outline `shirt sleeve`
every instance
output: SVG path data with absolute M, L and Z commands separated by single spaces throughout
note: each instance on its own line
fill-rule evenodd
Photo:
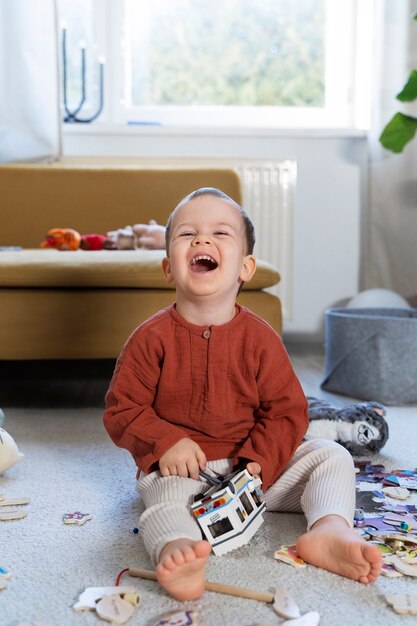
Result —
M 160 364 L 163 357 L 163 346 L 153 344 L 139 333 L 130 338 L 119 357 L 106 397 L 106 404 L 103 421 L 109 435 L 115 444 L 130 451 L 140 469 L 146 473 L 151 471 L 152 465 L 157 462 L 164 453 L 178 441 L 188 436 L 181 428 L 159 417 L 153 408 L 154 401 L 160 375 Z
M 239 463 L 241 459 L 258 462 L 262 470 L 262 486 L 265 491 L 274 483 L 285 468 L 303 439 L 308 427 L 308 403 L 293 369 L 290 360 L 279 336 L 274 336 L 262 350 L 260 360 L 260 365 L 257 379 L 258 384 L 260 404 L 256 416 L 255 424 L 235 457 L 235 462 Z

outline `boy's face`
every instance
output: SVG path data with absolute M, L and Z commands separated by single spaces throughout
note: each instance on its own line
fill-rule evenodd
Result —
M 239 209 L 225 199 L 209 195 L 204 195 L 190 201 L 178 208 L 173 215 L 169 247 L 169 258 L 164 259 L 163 267 L 167 280 L 176 284 L 177 294 L 190 296 L 229 295 L 234 298 L 242 281 L 249 281 L 256 269 L 254 256 L 246 254 L 245 232 L 243 219 Z

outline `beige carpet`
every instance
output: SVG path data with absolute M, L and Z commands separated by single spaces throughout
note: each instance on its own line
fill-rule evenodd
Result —
M 10 497 L 31 497 L 28 518 L 18 521 L 0 522 L 0 565 L 11 570 L 13 575 L 5 590 L 0 591 L 0 626 L 15 626 L 23 619 L 36 619 L 52 626 L 83 626 L 104 623 L 93 613 L 76 613 L 71 607 L 85 587 L 114 585 L 118 573 L 127 566 L 150 567 L 139 536 L 131 534 L 130 529 L 137 525 L 140 503 L 134 488 L 136 470 L 128 453 L 115 447 L 103 429 L 100 408 L 48 409 L 5 408 L 6 418 L 4 427 L 14 437 L 26 458 L 0 477 L 0 492 Z M 306 526 L 302 515 L 268 513 L 265 523 L 250 544 L 222 557 L 210 557 L 208 579 L 270 592 L 278 585 L 285 586 L 295 598 L 302 612 L 319 611 L 322 626 L 404 626 L 417 623 L 417 616 L 399 616 L 383 600 L 384 593 L 417 592 L 416 578 L 389 579 L 381 577 L 375 585 L 364 586 L 310 566 L 300 571 L 273 560 L 273 552 L 283 543 L 293 543 Z M 257 602 L 206 592 L 201 600 L 185 605 L 199 610 L 201 623 L 207 626 L 227 625 L 252 626 L 256 624 L 277 624 L 283 622 L 269 606 Z M 383 453 L 372 460 L 386 464 L 388 469 L 416 467 L 417 408 L 391 408 L 387 411 L 391 434 Z M 167 596 L 155 583 L 131 578 L 125 575 L 121 583 L 134 585 L 141 593 L 141 607 L 137 609 L 129 624 L 150 626 L 164 611 L 183 606 Z M 319 393 L 311 372 L 322 364 L 313 359 L 310 369 L 295 355 L 294 362 L 307 393 Z M 63 525 L 62 514 L 75 511 L 89 512 L 94 518 L 81 527 Z M 348 400 L 338 397 L 339 405 Z

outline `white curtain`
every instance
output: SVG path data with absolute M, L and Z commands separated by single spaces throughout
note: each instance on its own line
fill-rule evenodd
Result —
M 375 33 L 372 126 L 370 136 L 370 198 L 364 242 L 364 269 L 363 280 L 365 288 L 379 287 L 393 290 L 409 300 L 411 304 L 417 305 L 417 136 L 405 148 L 402 154 L 394 154 L 383 149 L 378 140 L 380 133 L 395 112 L 400 111 L 417 117 L 417 103 L 404 104 L 396 100 L 395 96 L 402 88 L 412 69 L 417 68 L 417 22 L 412 19 L 412 14 L 417 11 L 417 0 L 376 0 L 375 5 L 376 10 Z
M 0 0 L 0 163 L 23 161 L 46 161 L 58 158 L 61 151 L 59 99 L 56 9 L 54 0 Z

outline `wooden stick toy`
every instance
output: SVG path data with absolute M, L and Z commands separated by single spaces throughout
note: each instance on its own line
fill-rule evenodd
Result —
M 213 592 L 236 596 L 271 604 L 274 611 L 281 617 L 288 619 L 293 619 L 301 616 L 299 609 L 295 602 L 285 589 L 281 587 L 277 587 L 274 594 L 252 590 L 215 582 L 205 581 L 205 589 Z M 130 576 L 150 580 L 157 581 L 156 573 L 152 570 L 148 570 L 139 568 L 129 568 L 128 572 Z

